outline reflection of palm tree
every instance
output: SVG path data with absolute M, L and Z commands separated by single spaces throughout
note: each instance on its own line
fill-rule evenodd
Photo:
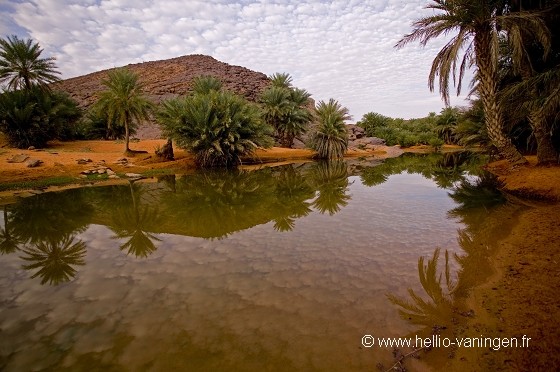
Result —
M 454 186 L 448 194 L 459 206 L 449 212 L 451 216 L 459 217 L 462 215 L 467 215 L 470 210 L 482 207 L 486 209 L 505 203 L 506 199 L 502 193 L 498 189 L 500 182 L 497 178 L 489 173 L 484 173 L 474 180 L 464 179 Z
M 307 201 L 313 197 L 314 191 L 303 176 L 299 173 L 291 166 L 281 168 L 275 190 L 276 200 L 276 205 L 274 209 L 279 212 L 279 216 L 274 218 L 274 229 L 278 231 L 291 231 L 294 227 L 295 219 L 307 216 L 311 212 L 310 205 Z
M 69 190 L 63 193 L 47 193 L 23 199 L 18 203 L 13 206 L 10 215 L 10 220 L 11 228 L 15 234 L 24 241 L 35 244 L 48 239 L 52 241 L 62 241 L 66 236 L 70 236 L 85 231 L 89 224 L 93 213 L 93 207 L 84 199 L 82 190 L 77 189 L 75 190 Z
M 394 304 L 400 307 L 399 312 L 401 316 L 414 324 L 424 325 L 430 327 L 437 324 L 440 325 L 444 322 L 449 322 L 452 318 L 454 303 L 452 296 L 455 286 L 451 279 L 449 267 L 449 258 L 447 250 L 445 253 L 445 280 L 446 290 L 444 291 L 441 281 L 441 273 L 437 276 L 437 265 L 440 251 L 439 248 L 434 251 L 432 258 L 428 260 L 427 266 L 424 263 L 424 257 L 420 257 L 418 261 L 418 269 L 420 282 L 425 292 L 432 301 L 426 301 L 411 289 L 408 290 L 412 302 L 402 299 L 390 294 L 388 296 L 389 300 Z
M 39 242 L 32 248 L 25 248 L 21 250 L 27 255 L 20 258 L 31 263 L 22 266 L 27 270 L 40 269 L 30 278 L 41 277 L 41 285 L 48 282 L 52 285 L 56 285 L 70 280 L 76 275 L 76 269 L 71 265 L 85 265 L 84 258 L 86 251 L 86 244 L 82 241 L 74 242 L 74 237 L 66 236 L 59 241 L 47 240 Z
M 140 207 L 136 197 L 133 182 L 130 182 L 130 188 L 132 205 L 117 208 L 116 212 L 113 216 L 113 226 L 110 227 L 115 234 L 115 239 L 124 238 L 129 238 L 125 243 L 120 246 L 120 250 L 126 250 L 128 254 L 133 254 L 137 257 L 146 257 L 152 253 L 157 249 L 153 241 L 160 241 L 160 239 L 147 231 L 156 228 L 161 221 L 161 219 L 157 209 L 148 207 Z
M 341 210 L 341 208 L 346 206 L 351 196 L 347 194 L 348 180 L 348 176 L 346 164 L 342 161 L 327 161 L 317 163 L 312 172 L 313 182 L 316 186 L 318 193 L 317 197 L 313 202 L 313 206 L 323 214 L 328 212 L 330 216 L 333 215 Z
M 0 229 L 0 254 L 6 254 L 13 253 L 23 241 L 14 233 L 12 228 L 9 224 L 9 218 L 7 210 L 7 206 L 3 206 L 4 220 L 4 227 Z

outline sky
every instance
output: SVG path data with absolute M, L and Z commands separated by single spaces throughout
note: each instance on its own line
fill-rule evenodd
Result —
M 433 12 L 424 8 L 428 0 L 155 0 L 0 0 L 0 36 L 15 35 L 21 38 L 33 38 L 43 48 L 45 56 L 54 56 L 62 78 L 69 78 L 108 68 L 193 54 L 205 54 L 227 63 L 241 66 L 270 75 L 277 72 L 288 72 L 293 78 L 293 84 L 310 92 L 316 101 L 334 98 L 349 109 L 354 121 L 358 121 L 366 112 L 376 112 L 390 117 L 407 118 L 424 117 L 430 112 L 440 112 L 444 105 L 438 93 L 429 91 L 427 81 L 432 60 L 447 40 L 435 40 L 423 48 L 416 43 L 395 50 L 394 45 L 412 29 L 412 21 Z M 452 105 L 466 105 L 463 95 L 452 99 Z

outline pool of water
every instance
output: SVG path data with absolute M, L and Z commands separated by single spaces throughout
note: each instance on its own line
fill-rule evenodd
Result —
M 425 289 L 418 279 L 418 257 L 431 257 L 437 247 L 459 256 L 463 254 L 458 232 L 466 229 L 465 218 L 476 206 L 467 205 L 473 198 L 468 189 L 476 180 L 476 162 L 470 155 L 409 155 L 382 163 L 364 160 L 350 162 L 312 163 L 236 172 L 203 172 L 191 175 L 144 180 L 118 186 L 91 187 L 37 195 L 3 207 L 0 266 L 0 369 L 11 371 L 36 370 L 222 370 L 256 371 L 329 370 L 333 371 L 374 370 L 377 363 L 391 363 L 391 349 L 362 347 L 361 336 L 400 337 L 415 331 L 419 325 L 403 319 L 390 297 L 406 298 L 409 288 L 421 295 Z M 449 263 L 451 277 L 456 280 L 460 265 L 452 259 Z

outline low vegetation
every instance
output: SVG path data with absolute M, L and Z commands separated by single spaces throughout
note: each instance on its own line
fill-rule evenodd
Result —
M 351 118 L 346 107 L 344 107 L 337 101 L 331 98 L 328 102 L 321 101 L 317 104 L 316 113 L 318 125 L 317 129 L 313 134 L 311 138 L 310 145 L 318 153 L 318 158 L 329 159 L 342 158 L 347 150 L 348 144 L 348 133 L 346 128 L 345 121 Z
M 231 167 L 239 165 L 241 156 L 250 154 L 259 147 L 269 147 L 272 143 L 271 136 L 272 128 L 263 122 L 259 108 L 239 96 L 227 91 L 217 90 L 215 85 L 210 89 L 199 90 L 188 96 L 171 100 L 164 102 L 158 112 L 157 117 L 165 135 L 173 139 L 178 146 L 185 148 L 194 153 L 196 165 L 203 168 L 218 167 Z M 204 85 L 201 79 L 205 79 L 209 82 L 208 78 L 199 78 L 194 85 Z

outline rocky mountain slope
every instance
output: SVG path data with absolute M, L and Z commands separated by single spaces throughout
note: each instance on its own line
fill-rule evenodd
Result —
M 243 67 L 230 65 L 205 55 L 189 55 L 170 59 L 133 64 L 126 67 L 139 74 L 141 80 L 145 85 L 146 95 L 155 103 L 189 93 L 193 78 L 202 75 L 210 75 L 219 79 L 223 84 L 224 88 L 246 97 L 253 102 L 269 84 L 269 80 L 265 74 L 253 71 Z M 67 92 L 82 108 L 86 109 L 96 101 L 98 92 L 105 89 L 101 82 L 106 78 L 108 70 L 104 70 L 65 80 L 56 84 L 55 89 Z M 143 123 L 136 135 L 140 138 L 158 138 L 160 132 L 156 123 Z

